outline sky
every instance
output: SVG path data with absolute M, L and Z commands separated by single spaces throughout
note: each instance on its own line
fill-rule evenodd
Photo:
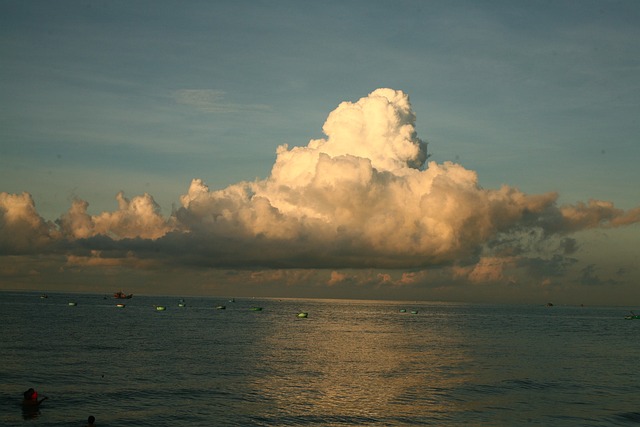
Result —
M 640 305 L 640 143 L 640 4 L 636 1 L 357 1 L 26 1 L 0 0 L 0 289 L 179 295 L 340 298 L 479 302 Z

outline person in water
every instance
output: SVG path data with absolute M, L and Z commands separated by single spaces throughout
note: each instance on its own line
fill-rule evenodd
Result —
M 37 391 L 31 388 L 23 393 L 23 400 L 22 402 L 23 416 L 25 419 L 34 418 L 38 416 L 39 412 L 39 408 L 43 401 L 48 399 L 46 396 L 39 400 Z
M 87 427 L 95 427 L 95 417 L 93 416 L 89 416 L 88 419 L 86 426 Z
M 39 405 L 45 400 L 49 398 L 46 396 L 39 400 L 38 399 L 38 395 L 37 391 L 32 388 L 31 388 L 24 392 L 24 394 L 23 405 L 39 407 Z

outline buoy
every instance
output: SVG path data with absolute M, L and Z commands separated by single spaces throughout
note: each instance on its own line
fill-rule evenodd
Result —
M 300 318 L 306 318 L 308 317 L 308 313 L 306 312 L 301 312 L 297 314 L 297 317 Z
M 162 311 L 166 310 L 166 307 L 164 306 L 155 306 L 156 310 L 158 311 Z

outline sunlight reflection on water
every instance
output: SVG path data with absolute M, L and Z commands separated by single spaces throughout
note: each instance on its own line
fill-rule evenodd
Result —
M 66 295 L 53 295 L 44 302 L 32 294 L 0 293 L 0 320 L 3 324 L 0 373 L 0 425 L 9 426 L 24 424 L 18 398 L 28 386 L 36 386 L 43 395 L 50 395 L 36 421 L 40 426 L 80 425 L 88 414 L 95 414 L 101 426 L 320 425 L 524 425 L 624 425 L 636 419 L 640 379 L 635 356 L 639 322 L 622 320 L 621 309 L 606 308 L 486 306 L 455 304 L 309 300 L 239 300 L 218 311 L 219 299 L 191 298 L 183 309 L 170 297 L 134 297 L 124 309 L 115 308 L 113 302 L 94 295 L 76 295 L 78 306 L 69 308 Z M 153 304 L 167 305 L 167 311 L 157 312 Z M 309 318 L 297 318 L 299 311 L 309 312 Z M 249 310 L 254 304 L 261 304 L 263 311 Z

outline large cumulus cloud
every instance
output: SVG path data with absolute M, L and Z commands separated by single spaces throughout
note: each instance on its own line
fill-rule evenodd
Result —
M 108 256 L 109 252 L 147 257 L 167 256 L 179 261 L 215 267 L 332 268 L 346 267 L 411 268 L 467 262 L 474 279 L 497 276 L 495 265 L 514 265 L 514 250 L 506 251 L 505 246 L 517 247 L 522 238 L 544 240 L 555 236 L 566 239 L 567 234 L 595 227 L 615 227 L 637 223 L 640 219 L 640 208 L 624 212 L 607 202 L 593 201 L 558 207 L 556 193 L 530 195 L 508 186 L 497 189 L 483 189 L 476 173 L 452 162 L 428 163 L 427 144 L 417 137 L 414 116 L 407 94 L 391 89 L 379 89 L 356 102 L 343 102 L 329 115 L 323 128 L 326 138 L 311 141 L 305 146 L 280 146 L 270 175 L 264 180 L 241 182 L 219 190 L 211 190 L 201 179 L 193 179 L 187 193 L 180 197 L 180 206 L 168 217 L 163 217 L 152 196 L 147 194 L 128 199 L 121 193 L 117 196 L 118 210 L 91 216 L 87 212 L 87 203 L 78 199 L 54 225 L 38 217 L 34 202 L 29 195 L 0 194 L 0 249 L 4 254 L 65 249 L 71 251 L 80 246 Z M 489 253 L 481 263 L 478 258 L 483 251 Z

